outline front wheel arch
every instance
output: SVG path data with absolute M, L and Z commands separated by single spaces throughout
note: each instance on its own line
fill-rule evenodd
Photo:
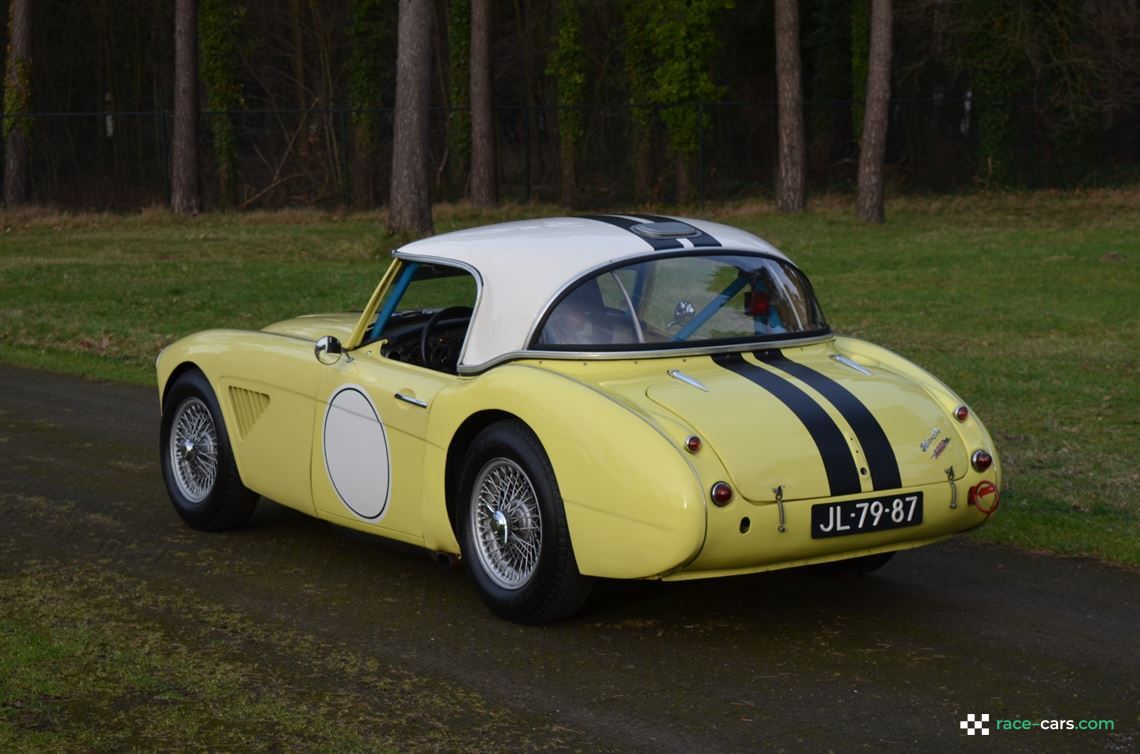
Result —
M 199 372 L 205 379 L 205 374 L 199 365 L 191 361 L 185 361 L 175 367 L 168 376 L 162 388 L 162 392 L 160 398 L 160 405 L 165 412 L 169 392 L 172 386 L 176 384 L 181 377 L 186 373 L 192 371 Z
M 169 389 L 165 391 L 159 437 L 159 460 L 167 492 L 178 515 L 191 527 L 208 532 L 240 527 L 249 519 L 259 499 L 258 495 L 244 486 L 234 456 L 226 422 L 215 389 L 203 372 L 196 368 L 185 368 L 169 382 Z M 181 442 L 174 442 L 180 435 L 187 438 L 186 455 L 179 458 Z M 197 412 L 193 419 L 183 419 L 192 412 Z M 190 479 L 200 475 L 206 478 Z

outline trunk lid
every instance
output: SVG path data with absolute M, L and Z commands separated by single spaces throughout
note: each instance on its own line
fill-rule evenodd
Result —
M 677 379 L 660 380 L 646 387 L 645 396 L 692 426 L 718 454 L 740 494 L 753 501 L 774 500 L 777 486 L 786 500 L 852 495 L 937 483 L 947 479 L 947 468 L 953 465 L 955 478 L 966 472 L 967 452 L 951 418 L 921 386 L 909 377 L 880 366 L 865 369 L 840 357 L 832 343 L 747 354 L 724 354 L 687 363 L 684 372 L 707 388 L 707 392 Z

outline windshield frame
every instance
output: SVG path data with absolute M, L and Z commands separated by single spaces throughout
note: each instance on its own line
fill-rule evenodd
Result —
M 567 355 L 611 358 L 623 354 L 642 356 L 652 355 L 669 356 L 696 353 L 709 353 L 738 350 L 743 346 L 749 349 L 775 343 L 814 341 L 831 336 L 833 332 L 824 315 L 810 279 L 795 263 L 783 256 L 754 251 L 699 247 L 630 258 L 609 262 L 586 271 L 562 287 L 546 305 L 527 337 L 526 352 L 547 355 Z M 687 340 L 641 343 L 599 344 L 575 344 L 561 345 L 540 342 L 548 320 L 562 302 L 583 283 L 617 270 L 664 259 L 689 257 L 696 258 L 729 257 L 749 257 L 768 260 L 795 270 L 803 284 L 806 291 L 825 322 L 825 326 L 817 330 L 709 339 L 704 339 L 696 343 Z

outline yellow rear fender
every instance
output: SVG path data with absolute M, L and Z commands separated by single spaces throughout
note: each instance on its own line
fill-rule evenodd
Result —
M 512 419 L 522 422 L 537 436 L 551 462 L 563 502 L 579 570 L 586 575 L 620 578 L 650 577 L 674 571 L 695 559 L 704 543 L 706 521 L 705 492 L 700 470 L 670 434 L 684 435 L 677 427 L 672 433 L 596 388 L 536 366 L 512 363 L 445 389 L 436 399 L 428 427 L 428 457 L 425 464 L 424 524 L 427 546 L 457 552 L 454 526 L 466 491 L 458 488 L 468 445 L 484 429 L 497 421 Z M 439 464 L 431 462 L 432 453 L 438 453 Z M 706 460 L 717 467 L 714 455 Z
M 890 350 L 866 341 L 847 337 L 835 337 L 835 347 L 838 352 L 869 368 L 885 368 L 906 376 L 922 387 L 950 416 L 958 406 L 968 405 L 957 393 L 928 371 Z M 993 456 L 993 466 L 985 473 L 984 477 L 1001 487 L 1001 463 L 996 446 L 990 434 L 980 419 L 971 408 L 968 418 L 963 422 L 955 421 L 951 423 L 969 453 L 977 449 L 984 449 Z

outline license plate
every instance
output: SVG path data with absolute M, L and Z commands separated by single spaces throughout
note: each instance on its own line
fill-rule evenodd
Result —
M 817 504 L 811 506 L 812 538 L 826 538 L 915 526 L 921 524 L 923 519 L 923 500 L 922 491 L 870 499 Z

